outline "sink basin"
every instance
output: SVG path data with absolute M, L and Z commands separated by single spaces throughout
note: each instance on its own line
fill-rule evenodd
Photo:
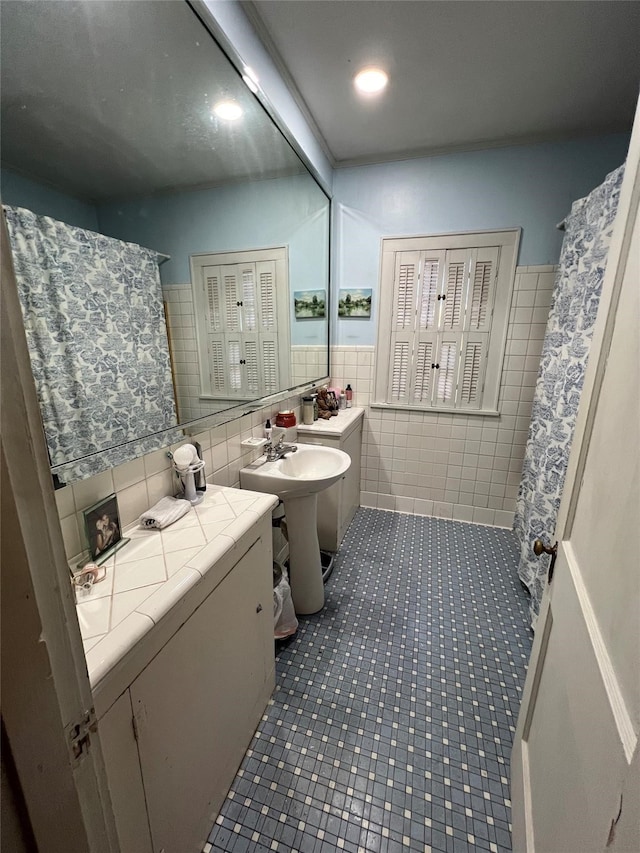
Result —
M 344 476 L 351 464 L 351 457 L 342 451 L 330 447 L 297 444 L 297 451 L 273 462 L 258 461 L 240 470 L 240 487 L 250 490 L 275 494 L 284 501 L 289 547 L 289 576 L 294 606 L 297 614 L 312 614 L 322 609 L 324 602 L 324 591 L 320 553 L 317 532 L 317 494 L 331 486 Z
M 336 449 L 302 444 L 297 444 L 298 451 L 273 462 L 258 461 L 240 471 L 240 482 L 242 487 L 250 490 L 274 494 L 284 499 L 314 494 L 332 485 L 344 475 L 350 466 L 351 460 L 348 454 Z

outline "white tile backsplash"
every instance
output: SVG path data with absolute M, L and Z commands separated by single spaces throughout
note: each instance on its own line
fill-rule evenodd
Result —
M 80 560 L 86 553 L 86 543 L 82 510 L 115 492 L 117 496 L 122 526 L 132 524 L 146 510 L 164 496 L 174 494 L 180 489 L 167 454 L 174 444 L 59 490 L 55 494 L 66 553 L 68 560 Z M 240 440 L 251 435 L 262 437 L 264 424 L 268 417 L 274 423 L 278 409 L 292 409 L 300 421 L 300 398 L 296 395 L 271 406 L 262 408 L 240 419 L 185 437 L 183 443 L 195 440 L 201 444 L 206 465 L 206 474 L 209 481 L 217 485 L 239 487 L 239 471 L 260 456 L 260 449 L 248 449 L 240 446 Z M 178 547 L 188 547 L 186 538 Z

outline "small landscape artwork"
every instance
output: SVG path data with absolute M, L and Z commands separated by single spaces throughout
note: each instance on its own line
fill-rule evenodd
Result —
M 339 289 L 338 312 L 338 317 L 343 318 L 366 319 L 371 319 L 372 289 L 348 289 Z
M 294 297 L 294 310 L 296 320 L 305 319 L 321 319 L 326 317 L 326 290 L 308 290 L 306 291 L 295 291 L 293 295 Z

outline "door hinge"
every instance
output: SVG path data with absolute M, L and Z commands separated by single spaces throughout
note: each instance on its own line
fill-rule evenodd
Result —
M 86 712 L 78 723 L 72 724 L 67 728 L 69 737 L 73 760 L 78 761 L 89 752 L 91 744 L 91 733 L 97 732 L 97 719 L 95 714 L 95 710 L 92 708 Z

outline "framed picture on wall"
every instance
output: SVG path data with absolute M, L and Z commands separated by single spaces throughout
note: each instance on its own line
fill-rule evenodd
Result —
M 116 495 L 113 494 L 83 511 L 86 534 L 91 560 L 97 563 L 102 562 L 129 540 L 122 537 L 122 531 Z
M 294 315 L 296 320 L 307 319 L 323 319 L 326 315 L 326 290 L 308 290 L 306 291 L 294 291 Z
M 346 288 L 339 290 L 338 309 L 338 314 L 339 318 L 348 319 L 371 319 L 372 289 L 370 288 L 362 289 Z

